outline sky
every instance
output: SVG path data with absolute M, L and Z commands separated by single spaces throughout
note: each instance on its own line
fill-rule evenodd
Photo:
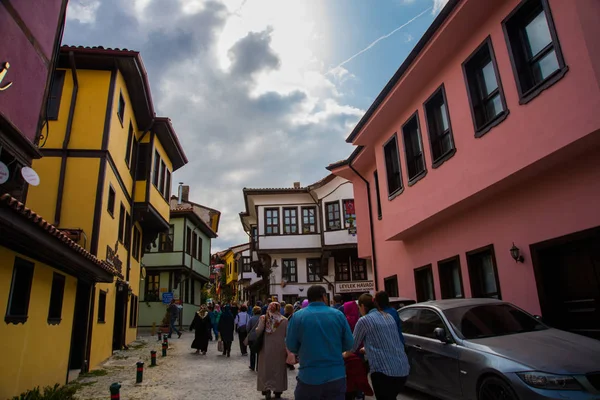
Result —
M 354 149 L 345 139 L 448 0 L 71 0 L 62 44 L 122 48 L 140 51 L 148 74 L 157 115 L 170 117 L 189 160 L 187 165 L 174 173 L 172 193 L 176 193 L 178 181 L 190 186 L 190 200 L 222 211 L 219 233 L 211 248 L 216 251 L 249 241 L 239 221 L 239 212 L 244 211 L 242 188 L 290 187 L 298 180 L 304 187 L 328 175 L 327 164 L 346 158 Z

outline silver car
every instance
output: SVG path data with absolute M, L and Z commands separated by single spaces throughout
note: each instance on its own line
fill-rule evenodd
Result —
M 488 400 L 526 400 L 549 399 L 600 400 L 600 341 L 548 327 L 539 319 L 509 303 L 492 299 L 454 299 L 419 303 L 407 306 L 398 311 L 402 324 L 411 370 L 406 386 L 426 392 L 443 399 Z

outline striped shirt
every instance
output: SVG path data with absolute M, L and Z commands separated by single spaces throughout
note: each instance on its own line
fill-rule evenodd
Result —
M 376 309 L 373 309 L 364 316 L 359 319 L 354 330 L 354 343 L 352 351 L 357 351 L 363 341 L 371 372 L 378 372 L 388 376 L 399 377 L 408 376 L 410 370 L 410 366 L 402 342 L 400 338 L 395 320 L 388 313 L 383 313 Z

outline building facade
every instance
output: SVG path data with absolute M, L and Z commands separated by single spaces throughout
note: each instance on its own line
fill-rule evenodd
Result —
M 353 182 L 358 220 L 370 222 L 359 227 L 358 254 L 376 264 L 378 287 L 394 294 L 421 300 L 468 297 L 493 297 L 512 302 L 534 314 L 541 314 L 549 325 L 600 338 L 600 213 L 596 210 L 600 193 L 600 160 L 597 156 L 600 143 L 600 53 L 598 48 L 600 3 L 590 0 L 506 0 L 482 8 L 478 0 L 450 0 L 347 139 L 358 147 L 349 159 L 330 165 L 328 170 Z
M 141 282 L 141 300 L 139 326 L 160 325 L 166 313 L 166 307 L 172 298 L 182 306 L 179 323 L 185 326 L 190 324 L 199 305 L 204 303 L 203 287 L 210 279 L 211 240 L 217 237 L 217 233 L 211 227 L 217 229 L 220 212 L 189 201 L 189 186 L 180 186 L 181 197 L 170 197 L 170 226 L 168 232 L 161 233 L 143 257 L 145 273 Z
M 139 52 L 126 50 L 62 46 L 60 51 L 49 100 L 47 135 L 41 148 L 43 158 L 34 162 L 42 183 L 28 192 L 27 205 L 44 215 L 90 253 L 112 265 L 120 275 L 115 281 L 96 285 L 92 302 L 93 322 L 86 360 L 89 368 L 93 368 L 112 354 L 113 350 L 121 349 L 137 337 L 137 327 L 141 258 L 145 250 L 160 232 L 168 231 L 171 173 L 186 164 L 187 160 L 169 120 L 155 115 L 147 77 Z
M 244 189 L 245 211 L 240 214 L 242 225 L 250 237 L 250 267 L 260 280 L 247 287 L 247 297 L 263 300 L 266 295 L 289 304 L 306 297 L 306 289 L 312 285 L 319 284 L 325 287 L 330 298 L 337 293 L 341 293 L 348 299 L 373 290 L 374 284 L 370 264 L 367 260 L 358 258 L 356 236 L 356 220 L 351 183 L 345 179 L 331 175 L 309 187 L 301 187 L 297 182 L 293 188 L 267 189 Z M 262 296 L 257 293 L 260 289 Z
M 104 282 L 112 282 L 117 273 L 114 268 L 71 240 L 67 235 L 38 213 L 24 205 L 30 186 L 43 184 L 31 166 L 33 159 L 41 158 L 40 141 L 47 137 L 43 128 L 47 125 L 46 110 L 48 93 L 57 56 L 56 51 L 61 40 L 67 4 L 67 0 L 48 0 L 34 7 L 23 2 L 3 1 L 0 5 L 0 38 L 4 39 L 0 52 L 0 293 L 0 309 L 5 310 L 4 324 L 0 325 L 0 333 L 4 339 L 0 347 L 7 366 L 0 375 L 0 398 L 10 398 L 35 387 L 67 383 L 69 370 L 81 368 L 89 342 L 89 327 L 91 322 L 89 300 L 95 285 Z

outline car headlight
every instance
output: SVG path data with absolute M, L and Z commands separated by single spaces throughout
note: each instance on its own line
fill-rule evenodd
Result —
M 534 371 L 530 372 L 522 372 L 517 374 L 524 382 L 530 386 L 541 389 L 554 390 L 582 390 L 581 386 L 574 377 L 566 375 L 558 375 Z

